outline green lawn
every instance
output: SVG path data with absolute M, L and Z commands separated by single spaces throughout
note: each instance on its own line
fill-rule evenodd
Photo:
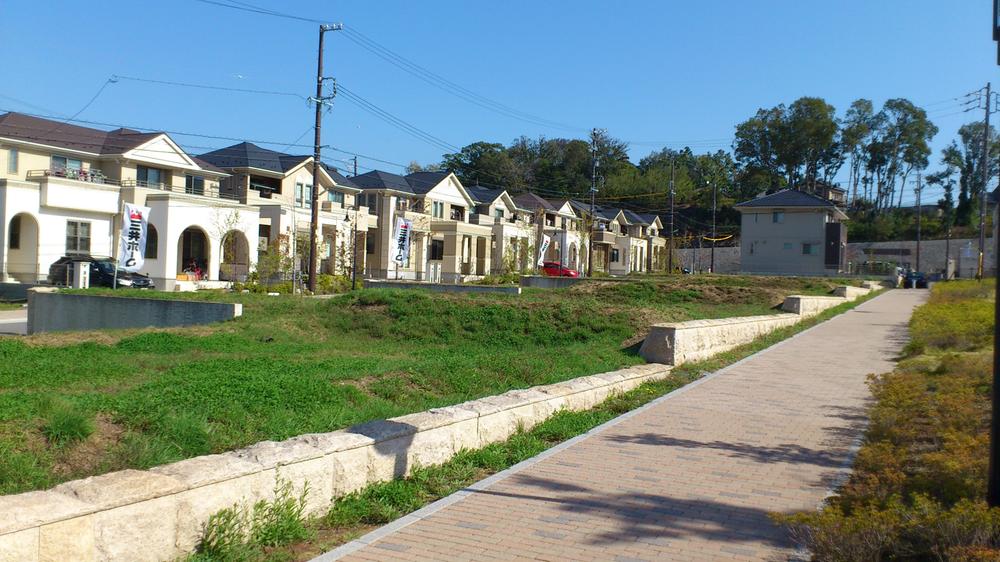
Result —
M 770 313 L 786 294 L 825 294 L 837 283 L 820 279 L 754 278 L 730 276 L 690 276 L 625 283 L 613 282 L 582 284 L 562 291 L 528 290 L 522 296 L 438 294 L 420 291 L 369 290 L 327 299 L 221 293 L 173 294 L 118 291 L 119 295 L 243 302 L 245 315 L 233 322 L 187 329 L 52 334 L 23 338 L 0 338 L 0 494 L 44 488 L 65 480 L 128 467 L 143 468 L 202 454 L 225 451 L 266 439 L 278 440 L 302 433 L 328 431 L 355 424 L 521 388 L 611 370 L 642 362 L 634 352 L 644 330 L 653 322 Z
M 24 307 L 21 303 L 0 302 L 0 311 L 18 310 Z

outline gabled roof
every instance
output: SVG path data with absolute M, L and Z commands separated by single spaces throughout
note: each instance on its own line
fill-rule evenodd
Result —
M 100 155 L 111 154 L 122 154 L 166 133 L 160 132 L 144 132 L 123 128 L 107 131 L 36 117 L 14 112 L 0 115 L 0 137 L 14 139 L 44 145 Z
M 407 175 L 405 178 L 411 189 L 412 193 L 419 195 L 425 194 L 431 190 L 447 178 L 451 174 L 447 172 L 428 172 L 415 172 Z
M 643 224 L 651 226 L 658 223 L 661 228 L 663 227 L 663 223 L 660 219 L 658 215 L 652 214 L 638 214 L 644 222 Z
M 200 155 L 199 158 L 213 165 L 223 169 L 246 168 L 254 168 L 283 174 L 301 164 L 312 156 L 306 155 L 291 155 L 263 148 L 248 142 L 243 142 L 232 146 L 223 148 Z
M 476 204 L 482 204 L 491 203 L 495 201 L 503 195 L 505 191 L 501 189 L 495 189 L 478 186 L 470 186 L 465 188 L 472 199 Z
M 520 194 L 513 198 L 515 204 L 524 209 L 534 211 L 540 208 L 549 211 L 555 212 L 556 208 L 550 203 L 543 198 L 533 193 L 528 192 Z
M 622 212 L 625 218 L 629 223 L 642 225 L 647 226 L 651 223 L 648 221 L 641 215 L 631 210 L 623 209 Z
M 361 188 L 350 179 L 339 172 L 336 167 L 325 163 L 321 163 L 324 169 L 333 180 L 335 184 L 339 187 L 360 191 Z
M 351 181 L 361 189 L 386 189 L 413 194 L 413 190 L 405 177 L 395 174 L 378 170 L 374 170 L 352 177 Z
M 809 208 L 836 208 L 835 203 L 816 195 L 801 191 L 789 189 L 786 189 L 769 195 L 766 195 L 747 201 L 735 205 L 736 208 L 786 208 L 790 207 Z

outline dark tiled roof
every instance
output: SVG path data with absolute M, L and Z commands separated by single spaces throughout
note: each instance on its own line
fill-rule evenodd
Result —
M 617 216 L 619 214 L 620 210 L 616 208 L 604 207 L 595 207 L 595 214 L 600 218 L 605 219 L 609 221 L 614 220 Z
M 405 177 L 395 174 L 378 170 L 374 170 L 369 172 L 352 177 L 351 181 L 361 189 L 388 189 L 413 194 L 413 190 Z
M 488 188 L 480 186 L 468 186 L 466 190 L 474 202 L 478 204 L 492 203 L 492 202 L 501 197 L 505 190 Z
M 225 173 L 225 171 L 212 164 L 197 157 L 191 157 L 194 162 L 201 168 L 205 170 L 220 173 Z
M 623 209 L 622 211 L 627 221 L 634 224 L 646 225 L 651 223 L 645 219 L 639 214 L 631 210 Z
M 405 176 L 406 181 L 410 184 L 411 190 L 414 194 L 425 194 L 443 181 L 450 174 L 446 172 L 415 172 Z
M 641 224 L 652 225 L 658 217 L 658 215 L 652 214 L 639 214 L 643 221 L 643 223 Z M 661 223 L 663 222 L 661 218 Z
M 764 207 L 768 208 L 773 207 L 811 207 L 815 208 L 836 207 L 833 202 L 815 195 L 801 191 L 796 190 L 786 189 L 773 194 L 761 196 L 754 199 L 737 204 L 735 207 Z
M 0 116 L 0 137 L 12 138 L 45 145 L 97 154 L 119 154 L 137 147 L 165 133 L 159 132 L 143 132 L 122 128 L 106 131 L 12 112 Z
M 295 156 L 263 148 L 252 143 L 245 142 L 220 149 L 200 155 L 199 158 L 223 169 L 246 168 L 253 168 L 266 170 L 278 173 L 284 173 L 299 165 L 311 156 L 305 155 Z
M 534 210 L 541 208 L 547 211 L 557 211 L 550 203 L 543 198 L 533 193 L 521 193 L 514 198 L 514 201 L 519 207 L 530 210 Z
M 328 164 L 322 163 L 324 168 L 338 186 L 348 188 L 361 190 L 361 188 L 350 179 L 342 174 L 334 167 Z

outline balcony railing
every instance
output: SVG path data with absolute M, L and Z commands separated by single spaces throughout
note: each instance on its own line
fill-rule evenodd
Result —
M 107 177 L 98 169 L 83 170 L 56 168 L 40 170 L 31 170 L 27 172 L 26 179 L 37 181 L 41 181 L 47 178 L 60 178 L 83 182 L 124 187 L 139 187 L 175 193 L 181 193 L 219 199 L 239 200 L 238 196 L 233 194 L 220 192 L 219 188 L 212 186 L 194 187 L 176 186 L 162 183 L 131 179 L 117 180 Z
M 26 179 L 31 180 L 39 181 L 49 177 L 63 178 L 90 183 L 113 185 L 119 185 L 119 181 L 106 177 L 101 170 L 95 169 L 86 170 L 80 169 L 56 168 L 36 170 L 31 170 L 27 172 Z

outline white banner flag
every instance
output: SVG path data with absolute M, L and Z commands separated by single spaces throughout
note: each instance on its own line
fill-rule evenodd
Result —
M 410 250 L 410 241 L 412 226 L 412 221 L 401 217 L 396 217 L 396 224 L 393 237 L 395 250 L 394 260 L 401 265 L 408 263 Z
M 538 266 L 543 266 L 544 262 L 544 257 L 550 245 L 551 240 L 550 236 L 542 234 L 543 236 L 538 257 Z
M 147 233 L 149 208 L 125 203 L 123 217 L 124 219 L 121 232 L 119 260 L 118 267 L 129 272 L 138 272 L 144 264 L 144 255 Z

